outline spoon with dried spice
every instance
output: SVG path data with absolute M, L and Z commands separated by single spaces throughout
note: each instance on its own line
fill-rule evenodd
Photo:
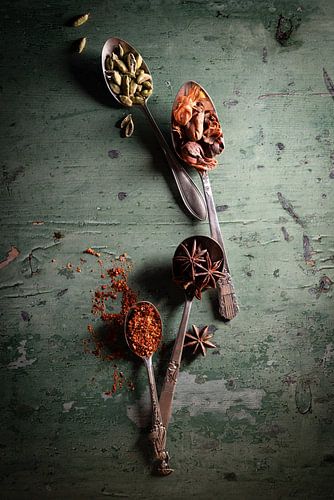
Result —
M 152 357 L 158 348 L 160 344 L 162 336 L 162 321 L 159 313 L 157 309 L 152 303 L 145 301 L 141 301 L 132 306 L 128 311 L 125 322 L 124 330 L 127 343 L 132 352 L 143 359 L 147 371 L 151 397 L 152 405 L 152 427 L 150 437 L 153 447 L 155 462 L 155 469 L 161 475 L 168 475 L 174 471 L 169 466 L 169 457 L 168 453 L 165 449 L 166 437 L 166 430 L 163 424 L 160 410 L 152 362 Z
M 183 202 L 191 214 L 196 218 L 200 220 L 205 220 L 207 216 L 207 209 L 202 194 L 194 183 L 169 146 L 160 130 L 147 105 L 147 101 L 153 91 L 153 83 L 151 74 L 148 67 L 139 52 L 127 42 L 116 37 L 107 39 L 102 50 L 102 68 L 105 81 L 110 92 L 118 103 L 129 108 L 133 106 L 139 106 L 147 117 L 149 122 L 166 157 L 169 166 L 172 172 Z
M 211 238 L 206 236 L 196 236 L 185 239 L 177 248 L 173 258 L 173 278 L 176 284 L 185 290 L 185 301 L 183 314 L 167 370 L 159 401 L 163 425 L 167 429 L 172 413 L 172 405 L 179 371 L 181 362 L 182 354 L 188 322 L 192 304 L 194 298 L 200 300 L 202 296 L 202 292 L 210 288 L 216 288 L 218 280 L 225 277 L 224 266 L 224 257 L 223 252 L 219 244 Z
M 180 89 L 176 96 L 172 110 L 172 139 L 175 151 L 186 164 L 197 169 L 202 181 L 207 206 L 211 237 L 219 243 L 223 251 L 224 259 L 224 277 L 218 281 L 217 287 L 219 296 L 220 314 L 226 319 L 231 320 L 236 316 L 239 310 L 226 254 L 225 248 L 214 201 L 208 172 L 216 167 L 218 163 L 216 156 L 223 152 L 225 146 L 222 130 L 214 104 L 204 88 L 194 81 L 187 81 Z

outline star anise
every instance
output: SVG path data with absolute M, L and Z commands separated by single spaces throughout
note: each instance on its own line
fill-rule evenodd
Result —
M 194 334 L 186 333 L 186 337 L 187 337 L 191 340 L 185 344 L 184 343 L 184 347 L 194 347 L 193 354 L 197 354 L 196 353 L 199 349 L 203 356 L 206 356 L 206 348 L 216 348 L 216 346 L 209 340 L 214 336 L 208 332 L 208 328 L 210 327 L 206 326 L 200 330 L 196 325 L 192 325 L 193 333 Z
M 201 279 L 201 289 L 208 288 L 216 288 L 216 283 L 219 279 L 224 277 L 225 273 L 219 270 L 222 265 L 222 260 L 212 261 L 209 254 L 207 252 L 206 256 L 206 266 L 199 264 L 198 267 L 204 271 L 195 273 L 195 277 L 204 276 Z
M 197 243 L 196 239 L 194 239 L 191 251 L 189 251 L 186 245 L 182 243 L 180 247 L 184 253 L 181 253 L 175 257 L 175 261 L 179 263 L 181 267 L 181 272 L 190 271 L 190 275 L 192 280 L 196 279 L 195 278 L 195 271 L 196 267 L 200 266 L 201 268 L 201 263 L 205 263 L 205 257 L 207 253 L 207 249 L 202 249 Z

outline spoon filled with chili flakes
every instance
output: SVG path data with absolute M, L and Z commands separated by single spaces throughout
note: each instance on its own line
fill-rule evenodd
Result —
M 169 466 L 169 457 L 168 453 L 165 449 L 166 435 L 166 429 L 162 421 L 153 368 L 152 357 L 158 348 L 160 344 L 162 336 L 162 321 L 159 313 L 157 309 L 152 303 L 145 301 L 141 301 L 132 306 L 129 310 L 126 317 L 124 329 L 126 341 L 132 352 L 143 359 L 147 371 L 151 398 L 152 406 L 152 427 L 150 437 L 152 442 L 155 461 L 155 469 L 158 474 L 163 476 L 168 475 L 174 471 Z

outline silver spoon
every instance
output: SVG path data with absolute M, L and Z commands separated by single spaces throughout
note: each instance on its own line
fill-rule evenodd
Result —
M 205 220 L 207 216 L 207 211 L 205 203 L 201 193 L 195 184 L 185 170 L 179 163 L 166 141 L 151 113 L 147 105 L 148 95 L 142 102 L 134 105 L 139 106 L 147 117 L 154 131 L 158 141 L 166 157 L 168 164 L 171 169 L 182 199 L 189 212 L 195 217 L 200 220 Z M 110 84 L 106 70 L 106 58 L 118 49 L 120 43 L 123 48 L 125 54 L 129 52 L 139 57 L 139 52 L 126 41 L 115 37 L 107 39 L 102 50 L 102 68 L 105 81 L 109 90 L 117 102 L 124 106 L 117 93 L 111 89 Z M 149 69 L 144 60 L 141 63 L 141 68 L 143 68 L 146 74 L 150 75 Z
M 219 296 L 220 314 L 226 319 L 231 320 L 236 316 L 239 310 L 231 276 L 223 239 L 216 210 L 209 178 L 208 171 L 198 166 L 197 169 L 202 181 L 207 206 L 211 237 L 219 243 L 223 251 L 225 271 L 225 277 L 218 282 L 218 292 Z M 197 91 L 199 96 L 199 100 L 204 106 L 205 111 L 213 111 L 217 117 L 217 114 L 215 107 L 210 97 L 204 89 L 197 82 L 191 81 L 187 81 L 180 89 L 177 94 L 173 105 L 172 118 L 173 127 L 175 130 L 175 124 L 174 113 L 180 101 L 192 91 Z M 196 164 L 192 163 L 190 156 L 188 161 L 181 155 L 180 150 L 183 139 L 179 134 L 183 134 L 185 129 L 181 126 L 177 134 L 172 132 L 172 139 L 174 148 L 179 157 L 188 164 L 196 168 Z M 224 145 L 222 137 L 221 139 L 221 149 L 218 153 L 222 152 Z M 192 142 L 196 149 L 196 144 L 201 139 Z M 197 161 L 194 155 L 194 161 Z
M 137 303 L 129 309 L 125 320 L 124 331 L 127 343 L 132 352 L 143 359 L 147 371 L 152 405 L 152 428 L 150 436 L 153 445 L 154 455 L 156 462 L 156 470 L 161 475 L 168 475 L 174 471 L 169 466 L 169 457 L 168 453 L 165 449 L 166 437 L 165 438 L 166 430 L 162 422 L 152 362 L 152 357 L 160 343 L 162 335 L 162 323 L 160 315 L 157 309 L 152 303 L 146 301 L 142 301 Z
M 173 400 L 182 357 L 183 346 L 191 309 L 194 297 L 201 298 L 201 292 L 210 287 L 208 286 L 202 287 L 204 277 L 202 272 L 205 265 L 205 257 L 202 256 L 204 252 L 209 255 L 211 263 L 217 263 L 217 275 L 219 276 L 224 266 L 224 258 L 223 251 L 218 243 L 210 237 L 204 236 L 194 236 L 184 240 L 176 249 L 173 259 L 173 277 L 175 282 L 185 290 L 185 298 L 184 309 L 177 336 L 174 345 L 170 361 L 168 365 L 166 374 L 159 401 L 163 425 L 164 425 L 167 433 L 168 425 L 171 417 Z M 192 270 L 191 266 L 196 262 L 200 275 L 196 277 L 196 272 Z M 213 275 L 214 282 L 216 282 L 215 275 Z M 188 252 L 190 256 L 188 259 Z

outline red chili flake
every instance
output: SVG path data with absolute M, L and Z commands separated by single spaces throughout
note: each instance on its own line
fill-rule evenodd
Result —
M 132 354 L 126 343 L 124 335 L 124 325 L 126 316 L 128 311 L 137 301 L 137 293 L 131 289 L 128 283 L 128 277 L 130 266 L 128 263 L 122 263 L 122 266 L 115 266 L 107 270 L 102 273 L 103 279 L 108 278 L 108 282 L 100 285 L 95 291 L 92 298 L 92 313 L 103 321 L 104 324 L 94 328 L 92 324 L 88 324 L 87 328 L 90 338 L 84 342 L 84 350 L 105 361 L 115 361 L 115 359 L 134 359 Z M 134 386 L 132 382 L 127 379 L 123 372 L 119 371 L 116 365 L 114 365 L 113 377 L 112 394 L 123 387 L 133 390 Z M 116 306 L 116 301 L 120 302 L 119 310 L 116 312 L 111 312 L 111 308 Z
M 92 248 L 90 247 L 85 250 L 84 251 L 83 253 L 89 254 L 93 255 L 97 257 L 100 257 L 101 254 Z
M 76 272 L 80 273 L 81 272 L 81 268 L 79 266 L 76 268 Z

